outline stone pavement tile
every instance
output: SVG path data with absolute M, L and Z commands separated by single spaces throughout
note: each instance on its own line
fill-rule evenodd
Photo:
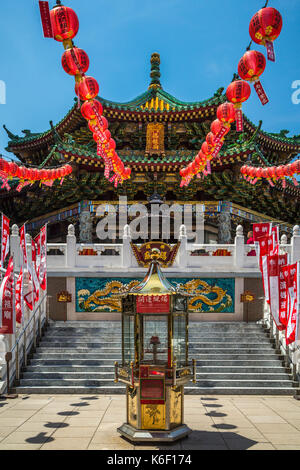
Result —
M 3 418 L 1 416 L 0 422 L 0 426 L 3 427 L 7 426 L 8 427 L 15 427 L 19 426 L 25 422 L 29 418 L 21 417 L 18 418 L 16 417 L 9 418 L 11 417 Z
M 78 416 L 78 418 L 94 418 L 101 419 L 104 414 L 104 412 L 102 409 L 101 411 L 99 410 L 95 411 L 89 410 L 76 409 L 79 413 L 76 417 Z M 75 416 L 73 417 L 75 418 Z
M 17 427 L 6 427 L 2 428 L 1 426 L 0 431 L 0 441 L 2 441 L 9 435 L 17 429 L 19 428 Z
M 78 438 L 83 437 L 85 438 L 92 437 L 97 429 L 94 427 L 79 427 L 73 426 L 75 427 L 69 427 L 57 428 L 52 435 L 55 439 L 58 438 L 67 438 L 71 437 Z
M 35 432 L 40 431 L 42 432 L 48 430 L 48 431 L 57 429 L 64 423 L 61 421 L 27 421 L 19 427 L 18 428 L 18 432 L 37 431 Z
M 193 445 L 197 444 L 202 445 L 210 444 L 217 445 L 224 445 L 224 440 L 220 433 L 216 432 L 202 431 L 196 431 L 188 436 L 184 441 L 185 444 L 189 444 L 191 443 Z
M 300 419 L 287 419 L 288 423 L 289 423 L 295 428 L 299 431 L 300 431 Z
M 101 444 L 91 444 L 93 445 L 89 445 L 88 450 L 134 450 L 134 446 L 128 447 L 127 445 L 124 447 L 122 447 L 122 444 L 117 445 Z M 151 448 L 148 450 L 154 449 L 156 448 Z
M 30 417 L 26 422 L 55 422 L 64 421 L 66 418 L 66 416 L 59 415 L 56 413 L 46 413 L 38 412 Z
M 97 432 L 115 433 L 116 433 L 117 428 L 123 423 L 118 422 L 114 423 L 107 423 L 101 422 L 98 427 Z
M 213 420 L 215 425 L 222 424 L 229 425 L 242 428 L 249 428 L 253 425 L 252 424 L 248 419 L 238 417 L 234 418 L 230 416 L 226 416 L 228 417 L 213 417 Z
M 237 428 L 232 430 L 228 429 L 228 430 L 219 429 L 219 431 L 223 438 L 227 440 L 228 439 L 239 439 L 244 438 L 254 440 L 258 442 L 268 442 L 268 439 L 260 432 L 257 429 L 253 428 Z
M 132 448 L 132 444 L 127 441 L 120 436 L 120 434 L 116 435 L 112 435 L 108 433 L 98 432 L 96 432 L 90 442 L 90 445 L 98 445 L 102 444 L 106 445 L 107 444 L 116 446 L 120 446 L 120 448 Z
M 288 411 L 284 410 L 280 410 L 276 412 L 278 413 L 277 414 L 287 421 L 290 422 L 293 420 L 300 420 L 300 411 L 298 412 Z
M 274 445 L 277 451 L 278 450 L 300 450 L 300 445 Z
M 24 409 L 17 410 L 11 409 L 1 414 L 0 422 L 3 420 L 1 419 L 10 418 L 27 418 L 31 417 L 34 413 L 34 411 L 32 410 L 22 410 Z
M 274 446 L 270 443 L 257 443 L 246 449 L 249 450 L 276 450 Z
M 86 438 L 83 437 L 79 438 L 65 438 L 55 439 L 51 442 L 47 442 L 41 446 L 40 450 L 83 450 L 87 449 L 90 441 L 90 438 Z
M 293 433 L 297 433 L 297 429 L 293 426 L 287 423 L 276 423 L 278 424 L 270 423 L 256 423 L 255 426 L 260 432 L 265 433 Z
M 182 445 L 182 449 L 185 450 L 219 450 L 217 451 L 224 450 L 228 450 L 228 448 L 226 444 L 225 443 L 221 445 L 217 445 L 209 443 L 205 444 L 202 443 L 202 444 L 197 443 L 193 444 L 189 443 L 187 444 L 183 443 Z
M 53 430 L 49 431 L 45 430 L 40 432 L 30 431 L 22 432 L 16 431 L 12 433 L 2 441 L 1 440 L 1 444 L 42 444 L 42 443 L 47 441 L 47 440 L 53 432 Z
M 296 431 L 294 434 L 286 433 L 265 433 L 265 435 L 269 442 L 273 445 L 300 445 L 300 432 Z
M 247 418 L 248 419 L 253 423 L 256 424 L 260 423 L 279 424 L 284 424 L 285 422 L 285 420 L 278 415 L 276 414 L 272 414 L 270 415 L 248 415 Z
M 38 450 L 40 449 L 42 444 L 6 444 L 0 443 L 0 451 L 3 450 L 3 451 L 8 450 Z M 4 457 L 3 453 L 2 456 L 3 457 Z
M 64 422 L 72 427 L 95 427 L 95 428 L 100 424 L 101 418 L 96 417 L 82 418 L 79 416 L 75 416 L 77 417 L 68 417 Z

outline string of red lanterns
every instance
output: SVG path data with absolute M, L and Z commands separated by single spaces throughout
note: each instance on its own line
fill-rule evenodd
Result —
M 211 166 L 210 161 L 217 156 L 223 145 L 225 136 L 230 130 L 231 125 L 235 120 L 237 132 L 243 132 L 243 124 L 242 103 L 249 99 L 251 93 L 251 89 L 248 81 L 254 83 L 254 88 L 260 100 L 263 105 L 267 104 L 269 100 L 260 81 L 260 77 L 264 71 L 266 66 L 266 60 L 264 56 L 261 52 L 253 50 L 247 50 L 238 63 L 238 72 L 240 79 L 234 81 L 227 87 L 226 96 L 228 101 L 220 105 L 217 109 L 217 119 L 212 122 L 211 129 L 202 145 L 201 149 L 193 161 L 186 167 L 180 170 L 181 181 L 180 187 L 188 185 L 195 175 L 200 179 L 211 173 Z M 252 41 L 267 47 L 268 57 L 269 60 L 275 61 L 273 42 L 280 34 L 282 27 L 282 18 L 279 12 L 275 8 L 267 7 L 268 1 L 265 6 L 254 15 L 250 21 L 249 32 Z M 247 49 L 250 49 L 250 44 Z
M 283 188 L 287 187 L 285 177 L 291 177 L 292 180 L 295 186 L 298 186 L 298 182 L 294 176 L 295 174 L 300 175 L 300 159 L 286 165 L 275 166 L 269 167 L 255 167 L 247 165 L 241 167 L 240 171 L 244 179 L 251 184 L 255 185 L 258 181 L 262 179 L 266 179 L 272 187 L 277 181 L 281 181 Z
M 16 189 L 19 193 L 23 187 L 30 184 L 33 184 L 37 181 L 48 186 L 52 186 L 55 180 L 60 180 L 60 184 L 62 184 L 65 177 L 71 174 L 73 170 L 71 165 L 67 164 L 57 168 L 51 169 L 41 169 L 29 167 L 21 166 L 14 162 L 10 162 L 0 157 L 0 177 L 3 184 L 1 188 L 9 190 L 11 189 L 7 181 L 13 178 L 19 178 L 20 181 Z
M 50 17 L 52 32 L 52 37 L 57 41 L 63 43 L 65 50 L 62 56 L 62 66 L 66 73 L 75 77 L 75 92 L 78 98 L 78 105 L 82 100 L 81 112 L 83 116 L 88 122 L 88 126 L 93 134 L 93 137 L 97 144 L 97 154 L 103 158 L 105 165 L 104 175 L 110 182 L 114 182 L 115 187 L 125 180 L 130 178 L 131 173 L 131 169 L 125 166 L 116 151 L 116 144 L 108 129 L 108 122 L 102 115 L 103 109 L 101 103 L 96 98 L 99 92 L 99 85 L 95 78 L 85 75 L 89 67 L 89 58 L 85 51 L 79 48 L 75 47 L 72 40 L 77 34 L 79 27 L 79 22 L 76 14 L 73 9 L 63 6 L 59 0 L 57 0 L 57 3 L 50 12 Z M 112 171 L 114 176 L 109 178 Z

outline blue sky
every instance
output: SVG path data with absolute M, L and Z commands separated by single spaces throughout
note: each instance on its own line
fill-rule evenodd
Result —
M 146 90 L 149 84 L 150 58 L 152 51 L 161 54 L 161 82 L 164 89 L 183 101 L 196 101 L 209 98 L 220 87 L 227 87 L 250 40 L 248 29 L 250 20 L 254 13 L 263 6 L 265 0 L 213 0 L 108 0 L 64 0 L 64 4 L 73 8 L 79 17 L 80 28 L 74 42 L 88 53 L 90 60 L 89 74 L 96 78 L 100 86 L 100 95 L 109 100 L 128 101 Z M 9 139 L 1 125 L 5 124 L 14 133 L 22 135 L 21 130 L 30 129 L 33 133 L 49 129 L 49 119 L 56 123 L 64 116 L 74 103 L 74 79 L 63 71 L 60 60 L 63 50 L 61 43 L 43 37 L 37 0 L 14 0 L 14 2 L 2 2 L 0 30 L 2 64 L 0 78 L 6 84 L 6 104 L 0 104 L 0 153 L 11 157 L 4 149 Z M 299 40 L 300 0 L 273 0 L 268 3 L 282 12 L 283 28 L 280 37 L 275 41 L 276 63 L 267 62 L 266 70 L 261 79 L 270 101 L 266 106 L 262 106 L 253 89 L 250 98 L 243 108 L 246 115 L 256 124 L 262 118 L 264 130 L 272 132 L 288 129 L 292 135 L 300 133 L 300 105 L 292 104 L 292 83 L 300 78 L 300 57 L 296 48 Z M 255 49 L 265 52 L 263 47 L 254 44 Z M 49 1 L 51 8 L 55 1 Z

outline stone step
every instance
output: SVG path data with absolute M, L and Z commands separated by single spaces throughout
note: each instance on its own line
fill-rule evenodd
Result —
M 222 347 L 217 346 L 212 349 L 211 347 L 196 347 L 190 344 L 189 350 L 190 354 L 194 355 L 203 354 L 214 354 L 212 353 L 221 354 L 259 354 L 263 355 L 268 354 L 274 354 L 273 348 L 269 345 L 265 346 L 261 345 L 257 348 L 244 345 L 238 348 Z M 112 353 L 120 355 L 120 347 L 113 347 L 77 346 L 71 345 L 67 347 L 51 346 L 51 347 L 41 344 L 36 350 L 36 354 L 43 354 L 47 353 L 52 354 L 62 354 L 66 353 L 71 354 L 81 354 L 85 353 L 94 352 L 98 354 L 104 354 L 104 355 Z
M 242 388 L 237 386 L 221 387 L 200 387 L 190 386 L 185 388 L 185 395 L 193 395 L 191 394 L 199 395 L 260 395 L 265 396 L 269 395 L 282 396 L 282 395 L 293 396 L 299 393 L 299 388 L 284 387 L 244 387 Z
M 54 386 L 64 386 L 62 385 L 71 386 L 100 386 L 105 385 L 114 386 L 114 380 L 110 378 L 95 379 L 95 378 L 90 379 L 86 378 L 82 379 L 64 378 L 56 378 L 50 380 L 46 378 L 22 378 L 20 381 L 20 386 L 45 386 L 49 385 Z M 227 387 L 234 386 L 242 388 L 247 387 L 272 387 L 279 388 L 277 387 L 295 388 L 290 380 L 219 380 L 200 380 L 193 386 L 202 387 Z
M 189 358 L 196 359 L 197 369 L 196 376 L 197 384 L 189 383 L 185 386 L 185 394 L 255 394 L 294 395 L 298 390 L 282 362 L 282 356 L 278 355 L 267 335 L 267 330 L 260 325 L 252 323 L 248 324 L 235 322 L 230 323 L 190 322 L 189 329 Z M 83 394 L 87 393 L 104 394 L 125 393 L 125 384 L 114 382 L 114 361 L 121 363 L 121 322 L 106 321 L 98 322 L 69 321 L 67 322 L 57 322 L 49 328 L 39 345 L 26 370 L 22 371 L 20 385 L 15 390 L 19 393 L 45 393 L 49 394 L 68 393 Z M 166 338 L 166 325 L 154 324 L 150 326 L 154 336 L 159 334 L 162 343 Z M 166 351 L 162 344 L 161 349 Z
M 34 380 L 43 379 L 48 379 L 48 380 L 65 378 L 66 379 L 87 379 L 91 380 L 95 379 L 99 380 L 104 379 L 110 379 L 114 380 L 114 372 L 111 368 L 110 371 L 90 371 L 86 372 L 66 371 L 65 370 L 47 372 L 45 371 L 27 371 L 22 374 L 22 379 L 36 379 Z M 197 373 L 196 376 L 198 381 L 213 380 L 242 380 L 254 381 L 257 380 L 274 380 L 278 381 L 283 380 L 283 381 L 290 380 L 290 376 L 283 371 L 272 374 L 274 375 L 259 373 L 221 373 Z
M 72 394 L 76 395 L 93 394 L 103 394 L 107 395 L 116 394 L 125 394 L 126 389 L 125 385 L 115 386 L 111 386 L 107 385 L 95 387 L 96 386 L 37 386 L 20 386 L 15 388 L 15 391 L 20 394 L 46 394 L 50 395 L 55 394 Z
M 238 387 L 199 387 L 185 386 L 185 394 L 188 395 L 194 394 L 199 395 L 276 395 L 274 396 L 283 395 L 292 396 L 299 392 L 300 389 L 294 388 L 293 389 L 285 387 L 272 388 L 268 387 L 246 387 L 242 388 Z M 75 386 L 64 386 L 60 387 L 54 386 L 45 386 L 47 387 L 37 386 L 17 387 L 16 391 L 21 394 L 45 394 L 49 395 L 56 394 L 73 394 L 77 395 L 102 394 L 125 394 L 125 385 L 114 386 L 91 387 L 87 386 L 83 387 Z
M 247 373 L 247 375 L 252 374 L 256 375 L 261 374 L 273 376 L 287 373 L 280 363 L 275 366 L 269 367 L 265 366 L 255 367 L 248 366 L 245 373 L 245 366 L 236 366 L 232 367 L 228 366 L 224 366 L 220 367 L 216 366 L 206 366 L 198 367 L 198 371 L 197 374 L 240 374 Z M 85 373 L 87 370 L 86 365 L 73 365 L 59 364 L 55 365 L 37 364 L 32 364 L 32 360 L 30 365 L 28 365 L 24 374 L 28 372 L 39 373 L 57 372 L 58 373 L 62 372 Z M 99 372 L 111 372 L 113 369 L 113 364 L 111 363 L 108 365 L 90 365 L 88 368 L 88 373 Z

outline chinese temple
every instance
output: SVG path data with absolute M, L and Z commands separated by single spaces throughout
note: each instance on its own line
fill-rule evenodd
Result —
M 180 187 L 179 170 L 194 158 L 209 131 L 211 122 L 215 119 L 217 106 L 226 101 L 225 89 L 220 87 L 210 99 L 196 102 L 183 102 L 163 90 L 160 78 L 160 55 L 154 52 L 151 57 L 151 79 L 148 89 L 134 99 L 125 103 L 115 102 L 99 97 L 120 157 L 132 171 L 131 179 L 116 188 L 104 176 L 104 161 L 97 155 L 96 144 L 76 101 L 60 122 L 54 124 L 50 120 L 50 128 L 40 133 L 23 130 L 23 136 L 14 134 L 4 126 L 9 138 L 6 150 L 12 153 L 24 164 L 42 168 L 50 168 L 62 163 L 71 163 L 74 172 L 61 185 L 56 181 L 52 187 L 40 187 L 38 183 L 25 187 L 20 194 L 13 185 L 8 193 L 4 188 L 0 192 L 0 210 L 11 215 L 14 223 L 20 224 L 27 221 L 27 231 L 37 231 L 47 220 L 48 224 L 48 241 L 59 242 L 64 240 L 67 227 L 70 223 L 74 224 L 78 240 L 85 242 L 97 241 L 95 230 L 97 205 L 106 203 L 118 205 L 119 196 L 126 196 L 129 205 L 138 202 L 146 204 L 153 200 L 171 205 L 172 203 L 190 205 L 193 213 L 193 204 L 202 203 L 205 215 L 205 242 L 231 243 L 236 226 L 242 224 L 246 234 L 253 222 L 272 221 L 280 225 L 281 232 L 290 233 L 292 224 L 299 223 L 300 189 L 292 183 L 283 188 L 279 181 L 272 187 L 265 181 L 260 180 L 255 185 L 250 185 L 240 176 L 240 169 L 244 162 L 266 166 L 284 164 L 293 160 L 300 150 L 300 136 L 287 137 L 288 130 L 272 133 L 263 131 L 261 121 L 257 126 L 244 115 L 244 131 L 237 133 L 233 126 L 218 157 L 211 161 L 212 172 L 203 179 L 195 179 L 186 187 Z

